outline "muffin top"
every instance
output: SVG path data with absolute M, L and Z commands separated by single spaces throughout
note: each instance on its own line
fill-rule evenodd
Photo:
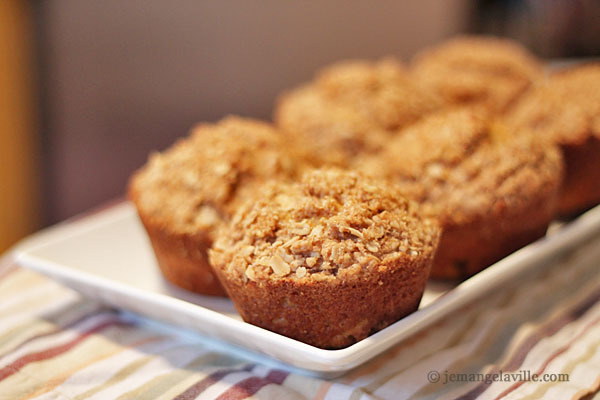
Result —
M 229 225 L 220 230 L 210 254 L 211 263 L 237 279 L 260 283 L 265 281 L 283 279 L 295 281 L 335 280 L 343 282 L 396 267 L 400 263 L 407 265 L 433 256 L 439 235 L 439 228 L 435 221 L 421 216 L 416 204 L 404 199 L 395 189 L 382 186 L 358 173 L 332 169 L 308 171 L 299 182 L 286 184 L 272 183 L 265 187 L 259 199 L 247 202 L 239 208 Z
M 547 136 L 551 141 L 559 144 L 574 145 L 582 144 L 589 138 L 593 136 L 600 139 L 600 63 L 594 63 L 568 69 L 555 73 L 543 84 L 526 94 L 522 98 L 507 116 L 506 120 L 509 125 L 519 128 L 530 129 L 539 135 Z
M 483 104 L 492 112 L 504 112 L 531 84 L 542 76 L 541 67 L 535 57 L 517 43 L 509 40 L 489 37 L 476 37 L 463 36 L 448 41 L 438 46 L 423 51 L 414 58 L 412 65 L 412 71 L 417 81 L 440 94 L 449 104 Z
M 304 158 L 314 165 L 335 165 L 345 167 L 351 164 L 353 159 L 360 154 L 373 154 L 378 152 L 385 142 L 387 135 L 383 130 L 375 126 L 367 119 L 348 108 L 329 99 L 313 86 L 305 86 L 287 94 L 281 99 L 275 116 L 277 124 L 288 137 L 293 146 L 301 153 Z
M 296 167 L 293 156 L 286 152 L 283 138 L 271 125 L 259 121 L 235 117 L 228 117 L 215 124 L 200 124 L 193 129 L 189 137 L 181 139 L 164 152 L 152 154 L 145 166 L 134 175 L 130 184 L 130 194 L 143 214 L 160 222 L 181 233 L 195 233 L 199 230 L 211 230 L 229 217 L 241 199 L 249 195 L 261 182 L 274 177 L 285 179 L 292 177 Z
M 403 65 L 390 57 L 376 62 L 361 60 L 340 62 L 324 69 L 316 76 L 315 84 L 324 94 L 328 98 L 349 108 L 355 113 L 360 114 L 375 125 L 388 131 L 393 131 L 408 125 L 421 117 L 442 107 L 441 98 L 419 86 L 412 80 Z
M 339 63 L 325 69 L 317 75 L 314 81 L 286 94 L 279 99 L 275 115 L 275 119 L 280 128 L 298 141 L 315 164 L 330 164 L 342 166 L 349 166 L 356 155 L 374 153 L 378 151 L 387 141 L 389 134 L 415 121 L 422 116 L 441 107 L 439 98 L 430 94 L 409 79 L 403 67 L 396 61 L 389 59 L 376 62 L 360 61 L 350 61 Z
M 562 161 L 558 149 L 548 143 L 540 143 L 528 135 L 517 136 L 498 123 L 492 123 L 486 115 L 471 106 L 447 111 L 431 116 L 408 128 L 393 140 L 380 157 L 368 159 L 361 168 L 370 175 L 377 175 L 386 177 L 399 185 L 403 194 L 422 204 L 425 212 L 438 218 L 443 226 L 469 223 L 489 213 L 508 213 L 512 210 L 519 210 L 523 204 L 528 204 L 546 191 L 557 187 L 562 177 Z

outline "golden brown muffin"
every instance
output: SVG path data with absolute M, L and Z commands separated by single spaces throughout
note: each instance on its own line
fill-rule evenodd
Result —
M 229 117 L 215 124 L 202 124 L 194 128 L 188 138 L 182 139 L 164 152 L 151 155 L 147 164 L 133 176 L 130 183 L 129 194 L 147 231 L 159 265 L 165 278 L 176 285 L 195 292 L 212 295 L 225 295 L 224 291 L 214 274 L 208 262 L 207 252 L 212 243 L 214 230 L 228 219 L 239 203 L 251 194 L 259 184 L 270 178 L 287 179 L 294 175 L 294 158 L 286 152 L 282 136 L 270 125 L 262 122 L 234 117 Z
M 451 279 L 468 277 L 530 242 L 543 236 L 555 212 L 562 175 L 562 160 L 556 146 L 535 142 L 528 136 L 516 137 L 498 126 L 490 124 L 488 118 L 469 107 L 433 115 L 408 128 L 393 140 L 381 157 L 372 159 L 361 167 L 374 175 L 385 176 L 400 187 L 403 194 L 420 203 L 427 214 L 438 218 L 443 230 L 442 236 L 431 274 L 433 278 Z
M 417 81 L 439 94 L 451 105 L 481 104 L 491 112 L 502 113 L 536 81 L 543 76 L 541 66 L 534 56 L 518 43 L 509 40 L 490 37 L 462 36 L 448 41 L 420 53 L 413 59 L 412 72 Z
M 560 202 L 559 211 L 561 215 L 568 216 L 600 203 L 600 63 L 595 63 L 571 68 L 552 75 L 546 83 L 527 93 L 519 103 L 508 114 L 506 120 L 508 124 L 519 129 L 528 129 L 533 131 L 538 139 L 543 140 L 547 139 L 559 145 L 564 155 L 566 166 L 565 182 Z
M 288 184 L 274 183 L 267 185 L 257 201 L 249 201 L 238 210 L 230 224 L 221 230 L 210 253 L 210 258 L 221 281 L 245 321 L 321 348 L 339 348 L 348 346 L 385 327 L 417 309 L 426 283 L 439 235 L 439 228 L 434 220 L 421 217 L 417 205 L 404 199 L 393 189 L 385 188 L 357 173 L 326 169 L 310 171 L 299 183 Z
M 424 115 L 438 109 L 442 106 L 440 99 L 415 84 L 407 75 L 402 65 L 392 59 L 386 59 L 377 62 L 359 61 L 349 61 L 333 65 L 320 72 L 313 82 L 289 92 L 280 98 L 275 113 L 275 120 L 278 126 L 293 139 L 315 165 L 336 165 L 346 167 L 352 164 L 357 155 L 375 153 L 379 151 L 387 142 L 389 134 L 417 120 Z

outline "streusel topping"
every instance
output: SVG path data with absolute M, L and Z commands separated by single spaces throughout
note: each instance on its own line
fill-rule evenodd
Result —
M 342 166 L 346 166 L 350 164 L 353 158 L 360 154 L 373 154 L 379 151 L 387 138 L 387 134 L 381 129 L 377 127 L 366 118 L 347 107 L 329 99 L 320 91 L 311 86 L 305 86 L 294 91 L 283 97 L 278 108 L 276 117 L 277 123 L 282 130 L 287 133 L 292 142 L 306 158 L 316 165 L 324 164 Z
M 423 116 L 439 109 L 442 105 L 441 98 L 415 83 L 407 73 L 403 65 L 391 58 L 387 58 L 380 61 L 372 62 L 362 60 L 341 62 L 324 69 L 316 78 L 316 85 L 326 96 L 334 101 L 347 106 L 355 113 L 361 114 L 375 125 L 388 131 L 393 131 L 408 125 Z
M 147 164 L 135 177 L 132 183 L 133 190 L 139 197 L 138 205 L 147 214 L 159 219 L 164 219 L 181 231 L 195 232 L 199 229 L 212 229 L 228 218 L 237 203 L 249 195 L 257 184 L 274 177 L 289 178 L 294 174 L 295 162 L 285 148 L 284 140 L 276 130 L 267 123 L 235 117 L 229 117 L 215 124 L 202 124 L 194 128 L 190 136 L 175 143 L 172 147 L 161 153 L 152 154 Z
M 412 68 L 414 75 L 420 83 L 439 93 L 451 104 L 469 104 L 478 103 L 487 105 L 493 112 L 502 112 L 535 81 L 542 76 L 541 68 L 535 59 L 526 49 L 511 41 L 489 37 L 470 37 L 466 36 L 450 40 L 438 46 L 426 50 L 416 55 Z
M 600 63 L 596 63 L 573 68 L 556 73 L 544 84 L 525 94 L 523 98 L 507 116 L 507 123 L 515 127 L 533 130 L 536 134 L 545 136 L 556 143 L 577 145 L 585 142 L 589 137 L 594 136 L 600 139 Z
M 315 164 L 337 165 L 345 167 L 350 166 L 357 155 L 377 153 L 386 144 L 390 134 L 394 134 L 397 130 L 414 122 L 423 116 L 436 110 L 442 106 L 441 100 L 410 80 L 401 65 L 395 61 L 388 59 L 379 62 L 355 61 L 338 63 L 322 71 L 313 82 L 285 94 L 279 101 L 275 116 L 278 126 L 302 147 Z
M 220 230 L 210 255 L 212 264 L 221 268 L 228 268 L 227 273 L 238 275 L 243 280 L 260 281 L 266 279 L 355 279 L 362 274 L 386 269 L 402 260 L 408 262 L 431 256 L 439 238 L 439 228 L 434 220 L 421 217 L 416 204 L 406 200 L 394 189 L 381 186 L 375 181 L 367 179 L 361 174 L 332 169 L 310 171 L 299 183 L 286 184 L 274 183 L 266 185 L 260 197 L 243 205 L 234 216 L 230 225 Z

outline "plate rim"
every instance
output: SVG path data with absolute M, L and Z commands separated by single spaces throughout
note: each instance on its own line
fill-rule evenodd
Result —
M 576 246 L 600 231 L 600 205 L 590 209 L 549 236 L 540 239 L 520 249 L 458 285 L 429 304 L 372 335 L 346 348 L 333 350 L 322 349 L 228 316 L 211 309 L 162 293 L 153 293 L 126 283 L 116 281 L 36 256 L 35 251 L 70 239 L 125 218 L 137 217 L 134 206 L 128 200 L 101 211 L 59 223 L 36 233 L 20 241 L 10 252 L 17 264 L 55 279 L 76 290 L 69 282 L 79 282 L 103 290 L 114 291 L 120 295 L 142 299 L 148 304 L 161 304 L 200 318 L 201 322 L 216 323 L 221 327 L 250 333 L 253 340 L 266 340 L 311 361 L 312 367 L 290 363 L 230 340 L 197 333 L 201 336 L 207 336 L 261 355 L 266 356 L 290 366 L 311 372 L 344 372 L 370 360 L 409 336 L 431 325 L 447 314 L 478 298 L 483 292 L 495 288 L 528 270 L 557 253 Z

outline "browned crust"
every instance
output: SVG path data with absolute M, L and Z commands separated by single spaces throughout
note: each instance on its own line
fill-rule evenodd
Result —
M 208 250 L 213 242 L 202 232 L 195 235 L 174 233 L 166 227 L 156 223 L 143 215 L 139 214 L 142 222 L 147 232 L 159 266 L 162 273 L 167 280 L 177 286 L 198 293 L 215 296 L 226 296 L 225 291 L 213 271 L 208 259 Z
M 565 160 L 566 168 L 566 177 L 559 205 L 559 214 L 562 216 L 569 216 L 584 210 L 590 207 L 600 203 L 600 139 L 591 135 L 582 145 L 570 145 L 564 144 L 560 146 Z
M 244 282 L 228 275 L 222 267 L 215 270 L 224 284 L 239 313 L 245 321 L 317 347 L 331 349 L 346 347 L 391 324 L 417 309 L 428 277 L 431 261 L 430 257 L 415 260 L 412 265 L 400 260 L 396 265 L 379 274 L 372 274 L 355 281 L 305 281 L 290 279 L 251 281 Z
M 133 183 L 137 173 L 132 176 L 129 187 L 129 197 L 136 207 L 140 219 L 147 233 L 155 254 L 158 265 L 164 277 L 172 284 L 197 293 L 216 296 L 226 296 L 225 291 L 218 280 L 208 260 L 208 250 L 213 243 L 208 233 L 200 230 L 193 234 L 175 232 L 159 220 L 144 213 L 142 208 L 137 206 L 138 194 Z
M 558 179 L 554 187 L 548 187 L 547 193 L 541 193 L 538 201 L 517 209 L 504 209 L 500 208 L 486 218 L 477 219 L 466 225 L 452 225 L 444 227 L 430 276 L 434 279 L 464 279 L 477 273 L 515 251 L 528 244 L 544 236 L 548 226 L 554 215 L 558 201 L 558 188 Z

